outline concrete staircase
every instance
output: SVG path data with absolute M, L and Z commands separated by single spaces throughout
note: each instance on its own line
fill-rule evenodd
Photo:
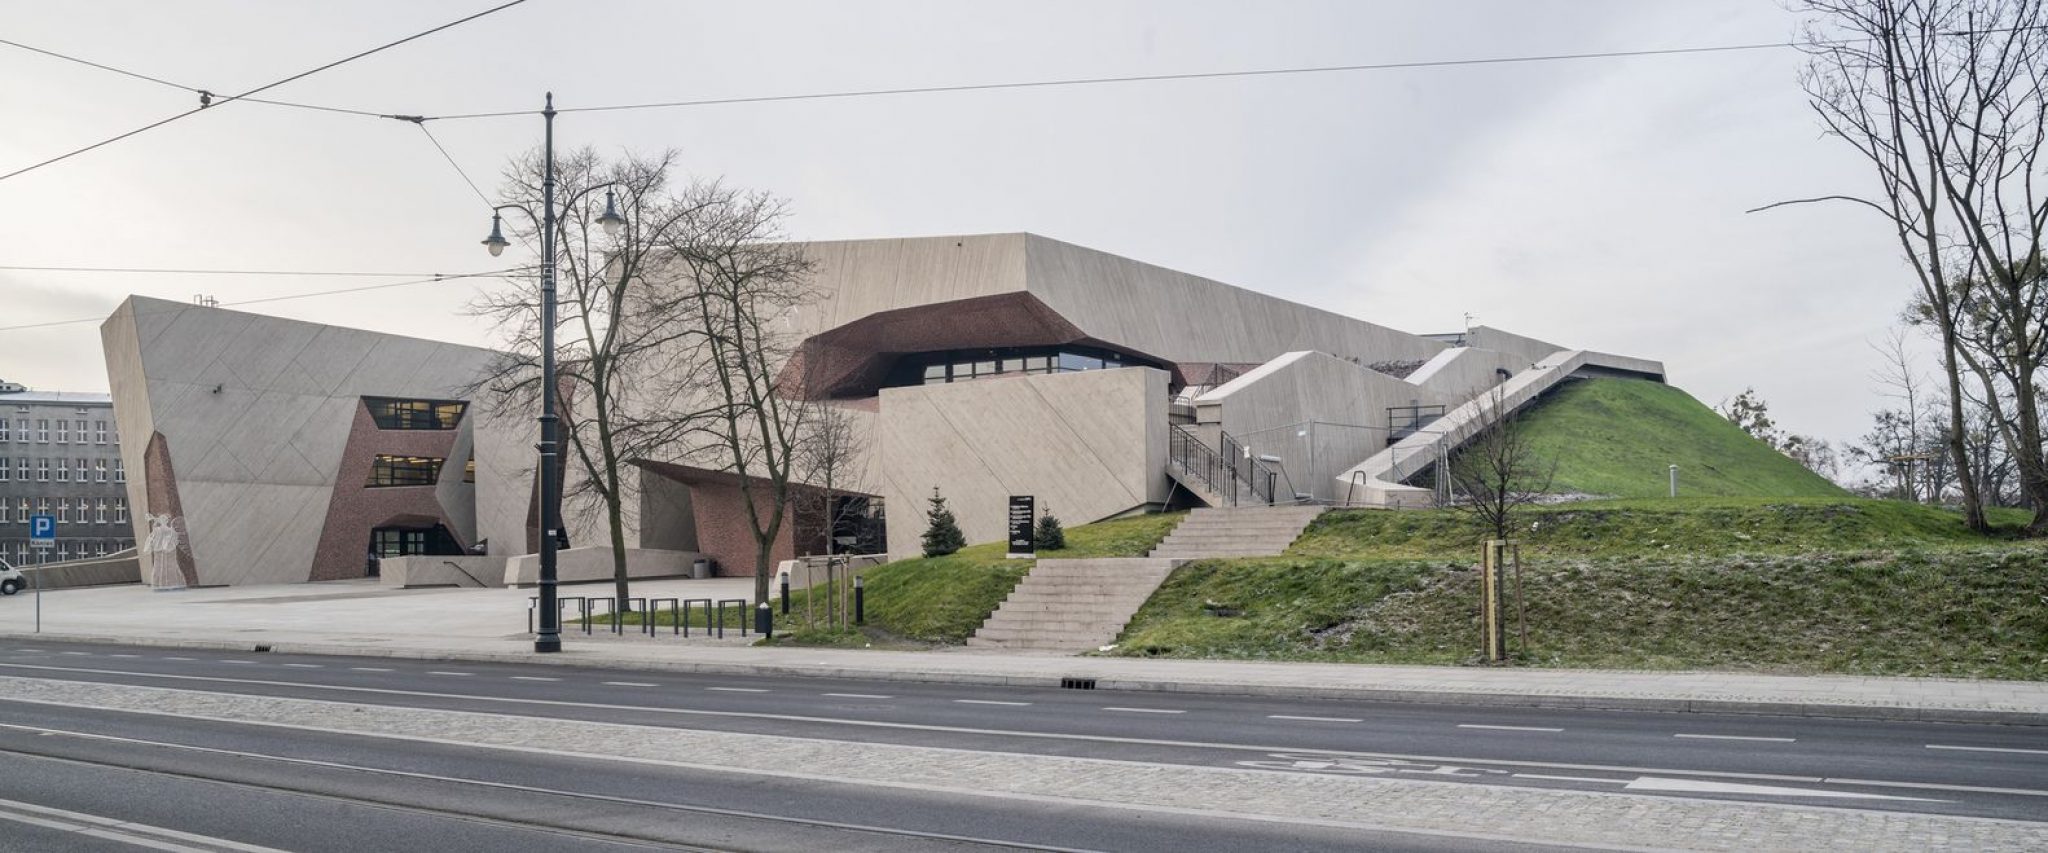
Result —
M 1325 508 L 1320 506 L 1196 508 L 1148 555 L 1153 558 L 1169 558 L 1183 560 L 1213 557 L 1272 556 L 1281 554 Z
M 1182 560 L 1147 558 L 1095 558 L 1091 559 L 1041 559 L 981 627 L 967 640 L 970 647 L 1067 653 L 1090 651 L 1114 641 L 1140 606 Z

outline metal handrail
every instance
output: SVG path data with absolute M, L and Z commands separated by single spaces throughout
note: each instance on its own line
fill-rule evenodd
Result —
M 1218 480 L 1223 476 L 1230 476 L 1234 484 L 1235 473 L 1220 454 L 1180 425 L 1169 424 L 1169 464 L 1176 466 L 1188 477 L 1211 492 L 1222 496 L 1226 502 L 1234 502 L 1234 488 L 1225 488 Z
M 1253 457 L 1245 446 L 1227 432 L 1220 432 L 1222 451 L 1234 481 L 1240 479 L 1245 482 L 1255 501 L 1270 505 L 1275 502 L 1273 496 L 1276 474 L 1260 460 Z M 1237 469 L 1240 463 L 1245 470 Z

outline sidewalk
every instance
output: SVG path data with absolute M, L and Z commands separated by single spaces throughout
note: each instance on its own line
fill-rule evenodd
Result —
M 111 642 L 195 648 L 249 649 L 262 644 L 279 653 L 339 654 L 444 660 L 503 661 L 717 674 L 750 674 L 1058 687 L 1064 679 L 1095 679 L 1095 689 L 1514 706 L 1814 716 L 1896 720 L 2048 725 L 2048 683 L 1957 679 L 1763 675 L 1746 673 L 1522 669 L 1041 656 L 959 650 L 926 652 L 750 647 L 730 629 L 725 639 L 565 634 L 563 653 L 537 656 L 525 631 L 527 590 L 388 590 L 369 583 L 352 582 L 159 593 L 137 586 L 54 591 L 44 596 L 42 634 L 33 633 L 33 602 L 27 593 L 0 600 L 0 636 L 21 640 Z M 747 579 L 635 582 L 636 596 L 743 598 L 752 588 Z M 609 585 L 565 587 L 565 594 L 607 594 Z

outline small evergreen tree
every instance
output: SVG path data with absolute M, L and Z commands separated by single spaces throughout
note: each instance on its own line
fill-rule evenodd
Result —
M 945 500 L 935 485 L 928 512 L 928 526 L 922 537 L 923 556 L 934 557 L 955 553 L 966 545 L 964 535 L 959 528 L 953 514 L 946 506 Z
M 1048 511 L 1042 514 L 1036 526 L 1034 538 L 1036 551 L 1048 551 L 1064 549 L 1066 545 L 1063 529 L 1058 519 Z

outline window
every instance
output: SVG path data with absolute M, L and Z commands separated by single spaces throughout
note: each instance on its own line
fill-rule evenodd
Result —
M 81 458 L 75 460 L 75 472 L 76 482 L 83 483 L 88 482 L 89 472 L 89 460 Z
M 38 443 L 49 443 L 49 421 L 46 419 L 37 419 L 37 439 Z
M 366 397 L 365 404 L 379 429 L 390 430 L 451 430 L 457 428 L 467 405 L 459 401 L 445 401 Z
M 384 455 L 380 454 L 376 457 L 367 485 L 371 487 L 410 486 L 430 486 L 435 484 L 444 460 L 440 458 Z
M 107 443 L 108 437 L 107 422 L 103 420 L 95 421 L 95 443 L 102 445 Z
M 0 442 L 4 442 L 9 441 L 11 436 L 10 427 L 10 421 L 5 418 L 0 418 Z
M 36 482 L 49 482 L 50 478 L 49 465 L 49 460 L 46 458 L 38 458 L 36 461 Z
M 18 419 L 14 420 L 15 428 L 16 441 L 24 443 L 29 442 L 30 436 L 29 423 L 27 419 Z
M 95 459 L 94 466 L 95 482 L 104 483 L 108 481 L 108 476 L 107 463 L 105 459 Z
M 0 482 L 6 482 L 10 480 L 10 475 L 12 470 L 9 466 L 9 461 L 4 457 L 0 457 Z
M 11 507 L 5 502 L 0 500 L 0 524 L 4 524 L 8 523 L 11 515 Z
M 116 422 L 111 429 L 111 443 L 115 445 L 120 445 L 120 437 L 118 431 L 118 426 Z
M 113 466 L 114 482 L 119 483 L 125 483 L 124 463 L 121 459 L 117 458 L 113 460 Z
M 87 443 L 87 433 L 88 421 L 83 419 L 74 421 L 76 443 L 81 444 Z M 85 410 L 80 410 L 79 414 L 86 414 Z
M 1000 375 L 1060 373 L 1134 366 L 1157 366 L 1146 361 L 1106 350 L 1076 345 L 1057 347 L 1035 347 L 953 351 L 926 353 L 907 357 L 891 374 L 885 385 L 893 386 L 958 382 Z
M 108 507 L 106 498 L 101 498 L 96 501 L 94 513 L 93 523 L 102 524 L 107 523 L 108 517 Z
M 125 524 L 129 521 L 127 508 L 125 498 L 115 498 L 113 503 L 114 517 L 114 523 L 119 524 Z
M 69 439 L 69 421 L 60 418 L 56 422 L 56 443 L 63 444 L 68 443 Z
M 57 506 L 56 520 L 60 523 L 70 523 L 70 501 L 67 499 L 59 499 Z
M 30 479 L 30 459 L 27 457 L 18 457 L 16 460 L 16 480 L 27 483 Z
M 60 458 L 56 460 L 55 473 L 56 474 L 55 481 L 61 483 L 69 482 L 69 476 L 70 470 L 65 464 L 65 460 Z
M 370 550 L 380 558 L 413 555 L 445 555 L 460 554 L 461 550 L 445 526 L 437 525 L 430 528 L 401 528 L 391 527 L 373 529 Z

